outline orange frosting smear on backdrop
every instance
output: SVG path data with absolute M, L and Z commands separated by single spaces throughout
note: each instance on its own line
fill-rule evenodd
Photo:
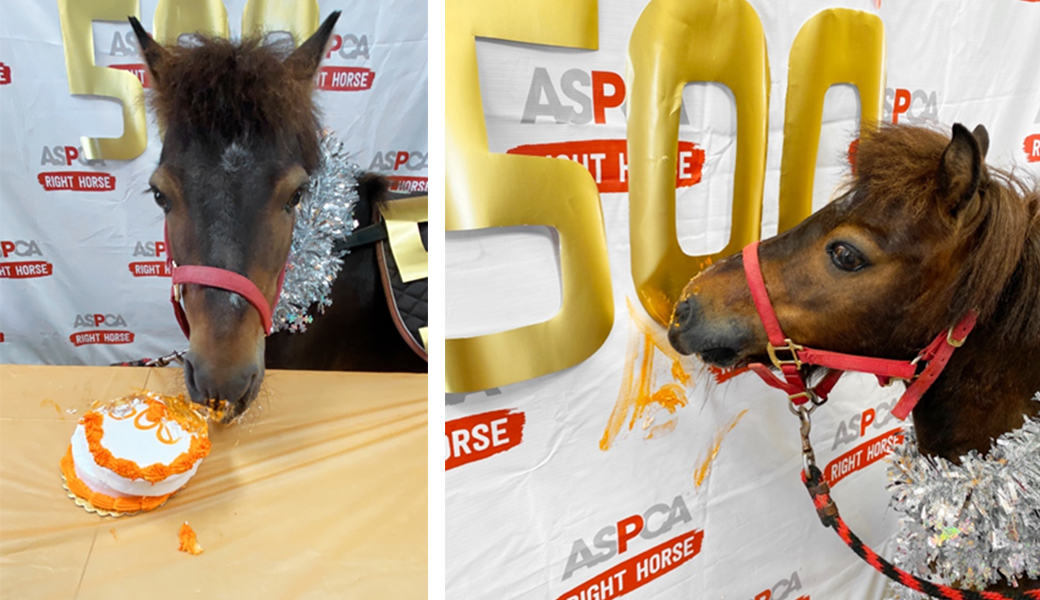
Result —
M 203 553 L 203 549 L 198 542 L 196 534 L 186 520 L 182 525 L 179 531 L 179 537 L 180 543 L 178 549 L 183 552 L 187 552 L 196 555 Z
M 94 507 L 98 509 L 123 513 L 131 513 L 151 510 L 163 504 L 173 493 L 160 496 L 144 496 L 115 498 L 92 490 L 76 476 L 71 445 L 60 462 L 61 469 L 66 481 L 69 491 L 88 502 Z

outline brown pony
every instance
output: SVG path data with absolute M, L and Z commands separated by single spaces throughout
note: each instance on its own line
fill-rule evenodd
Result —
M 912 412 L 921 454 L 943 457 L 956 463 L 971 449 L 987 455 L 994 438 L 1023 425 L 1025 415 L 1037 416 L 1040 403 L 1030 400 L 1040 389 L 1040 193 L 1009 172 L 985 165 L 988 135 L 981 125 L 972 133 L 959 124 L 953 126 L 952 139 L 925 128 L 889 124 L 863 134 L 856 153 L 854 175 L 841 196 L 791 230 L 761 243 L 759 253 L 763 278 L 784 333 L 804 346 L 858 355 L 909 360 L 973 308 L 978 314 L 977 326 Z M 750 294 L 740 253 L 706 269 L 688 284 L 674 310 L 669 329 L 670 343 L 682 354 L 698 353 L 706 363 L 734 368 L 753 362 L 768 364 L 766 334 Z
M 270 304 L 275 298 L 278 278 L 289 253 L 296 207 L 311 174 L 319 167 L 319 116 L 312 97 L 314 77 L 339 13 L 328 17 L 315 34 L 294 50 L 253 37 L 239 42 L 199 36 L 191 45 L 158 45 L 134 18 L 130 18 L 154 87 L 152 103 L 164 134 L 160 163 L 150 179 L 150 191 L 165 214 L 171 257 L 180 265 L 202 265 L 228 270 L 251 279 Z M 229 421 L 240 415 L 257 395 L 264 375 L 266 347 L 268 367 L 413 371 L 425 370 L 425 364 L 399 339 L 383 298 L 373 247 L 354 250 L 346 259 L 334 286 L 332 314 L 317 319 L 306 335 L 276 334 L 267 345 L 259 313 L 239 295 L 222 289 L 195 284 L 184 285 L 183 306 L 192 331 L 184 371 L 187 390 L 194 401 L 226 400 L 230 405 L 225 417 Z M 387 192 L 385 180 L 370 175 L 359 182 L 360 201 L 355 213 L 363 226 L 370 222 L 374 204 Z
M 863 135 L 857 150 L 855 174 L 844 194 L 794 228 L 760 244 L 763 277 L 785 333 L 805 346 L 853 354 L 908 360 L 972 308 L 978 312 L 978 325 L 912 413 L 921 451 L 956 461 L 971 449 L 987 454 L 993 438 L 1023 425 L 1024 415 L 1039 412 L 1031 398 L 1040 388 L 1040 194 L 1010 173 L 984 165 L 989 136 L 981 125 L 973 133 L 955 124 L 952 139 L 925 128 L 887 125 Z M 684 354 L 698 353 L 707 363 L 730 368 L 751 362 L 768 363 L 765 332 L 754 307 L 739 254 L 711 266 L 688 284 L 675 310 L 668 334 L 673 346 Z

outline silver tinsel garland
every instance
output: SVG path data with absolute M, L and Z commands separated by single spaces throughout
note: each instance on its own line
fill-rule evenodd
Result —
M 304 332 L 313 318 L 307 314 L 311 306 L 317 304 L 319 313 L 332 304 L 331 295 L 332 285 L 342 265 L 342 253 L 333 252 L 334 241 L 352 232 L 358 225 L 354 212 L 358 200 L 357 181 L 363 170 L 348 160 L 348 154 L 339 140 L 326 131 L 320 144 L 321 159 L 319 168 L 312 176 L 308 187 L 297 209 L 289 257 L 286 268 L 282 292 L 273 314 L 274 331 Z
M 892 563 L 900 568 L 937 583 L 978 590 L 1003 578 L 1014 585 L 1018 579 L 1040 579 L 1040 420 L 1027 417 L 1024 426 L 998 437 L 987 456 L 972 450 L 958 466 L 942 458 L 929 458 L 919 454 L 913 427 L 907 427 L 905 443 L 893 449 L 888 470 L 889 489 L 893 491 L 891 506 L 902 515 Z M 920 600 L 928 597 L 890 581 L 888 597 L 900 600 Z M 1040 392 L 1033 399 L 1040 402 Z

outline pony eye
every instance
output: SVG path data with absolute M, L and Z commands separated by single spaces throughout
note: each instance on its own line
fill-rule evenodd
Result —
M 154 199 L 157 205 L 162 208 L 165 213 L 170 213 L 171 207 L 169 200 L 163 193 L 153 186 L 149 189 L 153 194 Z
M 291 213 L 300 203 L 302 199 L 303 189 L 302 187 L 296 190 L 285 207 L 286 212 Z
M 861 269 L 867 265 L 867 261 L 857 249 L 850 245 L 841 242 L 837 242 L 828 247 L 828 252 L 834 265 L 838 268 L 845 271 L 856 271 Z

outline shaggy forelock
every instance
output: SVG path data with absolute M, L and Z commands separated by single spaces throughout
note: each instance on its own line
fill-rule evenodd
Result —
M 185 128 L 190 132 L 216 136 L 228 143 L 238 140 L 275 140 L 291 152 L 298 152 L 306 170 L 311 173 L 317 166 L 319 120 L 312 97 L 313 80 L 294 78 L 284 64 L 279 44 L 266 44 L 259 38 L 248 38 L 235 42 L 220 38 L 198 36 L 193 46 L 168 45 L 152 101 L 160 123 L 166 129 Z

